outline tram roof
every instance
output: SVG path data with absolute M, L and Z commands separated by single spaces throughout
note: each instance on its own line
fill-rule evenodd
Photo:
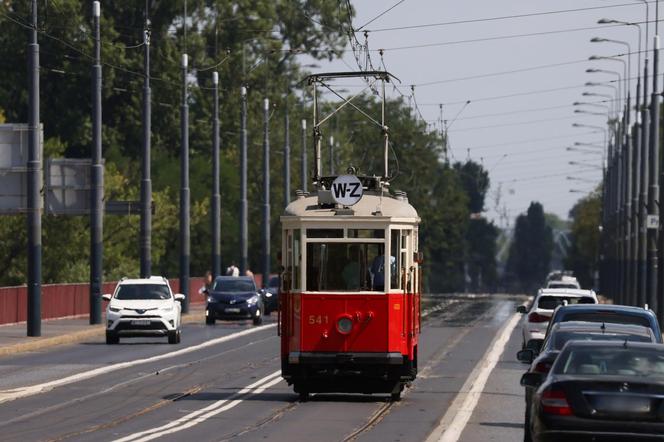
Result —
M 415 209 L 404 196 L 396 196 L 385 192 L 381 193 L 376 191 L 365 191 L 361 200 L 349 208 L 345 208 L 332 204 L 319 204 L 320 199 L 325 199 L 325 195 L 320 195 L 317 191 L 305 196 L 300 196 L 291 202 L 285 209 L 283 216 L 287 217 L 318 218 L 324 217 L 347 216 L 377 219 L 398 219 L 408 222 L 419 222 L 419 217 Z

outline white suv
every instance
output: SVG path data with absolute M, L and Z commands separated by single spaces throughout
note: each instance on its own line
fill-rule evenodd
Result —
M 104 294 L 103 299 L 109 301 L 106 313 L 107 322 L 106 339 L 106 344 L 117 344 L 120 337 L 167 336 L 169 344 L 176 344 L 180 342 L 181 336 L 181 308 L 180 301 L 184 300 L 184 294 L 173 294 L 166 278 L 153 276 L 145 279 L 123 279 L 117 285 L 113 295 Z
M 577 279 L 572 276 L 564 275 L 557 279 L 552 279 L 548 281 L 546 287 L 549 288 L 574 289 L 581 289 L 580 285 Z
M 523 322 L 522 333 L 523 337 L 522 348 L 528 348 L 529 343 L 533 340 L 543 340 L 545 335 L 549 321 L 556 307 L 566 304 L 598 304 L 596 293 L 592 290 L 553 288 L 540 289 L 529 311 L 524 306 L 520 306 L 516 309 L 521 313 L 528 313 Z

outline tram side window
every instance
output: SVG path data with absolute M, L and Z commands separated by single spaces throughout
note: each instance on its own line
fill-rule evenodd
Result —
M 391 230 L 391 251 L 390 255 L 395 258 L 395 262 L 391 269 L 391 289 L 401 289 L 401 255 L 400 251 L 401 237 L 401 230 Z
M 292 288 L 295 289 L 301 289 L 301 283 L 300 279 L 301 273 L 301 265 L 300 242 L 301 241 L 300 234 L 300 229 L 295 229 L 292 236 L 293 240 L 292 247 Z
M 306 281 L 307 291 L 358 291 L 383 290 L 383 288 L 374 287 L 374 274 L 372 274 L 372 266 L 376 260 L 382 253 L 382 244 L 372 243 L 307 243 L 307 277 Z

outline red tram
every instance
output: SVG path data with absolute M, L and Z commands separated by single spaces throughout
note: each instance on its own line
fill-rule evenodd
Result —
M 314 122 L 316 161 L 314 172 L 314 191 L 308 194 L 299 191 L 298 196 L 286 209 L 282 217 L 282 286 L 279 327 L 283 377 L 304 400 L 312 392 L 389 393 L 393 400 L 398 400 L 405 385 L 417 376 L 418 337 L 420 332 L 420 298 L 422 275 L 418 250 L 418 215 L 403 192 L 389 192 L 386 154 L 383 177 L 356 176 L 351 168 L 348 175 L 320 177 L 320 130 L 316 108 Z M 389 80 L 389 74 L 382 72 L 365 73 L 377 80 Z M 324 74 L 310 77 L 310 82 L 314 83 L 340 74 Z M 387 127 L 383 124 L 386 149 L 388 141 Z

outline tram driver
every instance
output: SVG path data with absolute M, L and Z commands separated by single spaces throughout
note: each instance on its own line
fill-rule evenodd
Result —
M 374 259 L 370 268 L 370 270 L 372 281 L 372 290 L 377 291 L 385 291 L 385 261 L 384 246 L 381 244 L 379 253 Z M 394 256 L 390 256 L 390 268 L 393 274 L 396 270 L 396 259 Z

